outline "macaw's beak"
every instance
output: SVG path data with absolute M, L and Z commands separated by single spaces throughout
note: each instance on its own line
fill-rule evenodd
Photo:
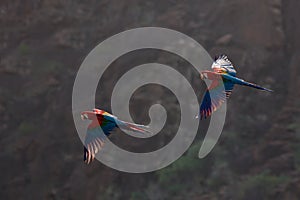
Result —
M 200 75 L 201 80 L 204 80 L 204 76 L 201 72 Z
M 88 115 L 86 114 L 81 114 L 81 119 L 84 120 L 88 119 Z
M 207 73 L 205 73 L 201 72 L 200 74 L 200 78 L 203 80 L 207 79 L 208 77 L 207 78 Z

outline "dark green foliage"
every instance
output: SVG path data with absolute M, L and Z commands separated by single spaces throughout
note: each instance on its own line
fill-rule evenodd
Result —
M 267 199 L 268 196 L 270 199 L 270 196 L 276 187 L 277 187 L 281 184 L 286 183 L 289 179 L 288 177 L 284 176 L 277 176 L 271 175 L 267 172 L 263 172 L 263 173 L 253 176 L 251 176 L 246 179 L 240 183 L 238 184 L 237 195 L 238 199 L 248 200 L 257 199 Z
M 296 146 L 295 148 L 294 155 L 295 168 L 299 171 L 300 171 L 300 146 Z
M 30 47 L 26 44 L 25 43 L 21 43 L 18 48 L 18 52 L 22 55 L 26 55 L 31 51 Z
M 19 131 L 23 134 L 28 134 L 36 131 L 37 129 L 36 125 L 33 124 L 29 122 L 23 121 L 25 122 L 22 122 L 19 126 Z
M 205 181 L 205 180 L 210 173 L 212 166 L 213 161 L 210 157 L 203 159 L 198 159 L 198 152 L 201 144 L 196 144 L 191 147 L 187 153 L 170 166 L 161 170 L 157 172 L 158 180 L 162 187 L 172 194 L 176 194 L 193 187 L 197 185 L 201 191 L 201 186 Z
M 98 199 L 101 200 L 110 200 L 119 199 L 121 195 L 120 192 L 120 191 L 117 187 L 113 185 L 109 185 L 104 192 L 105 193 L 101 193 L 101 195 L 99 195 Z
M 148 200 L 147 195 L 142 192 L 138 192 L 140 191 L 136 192 L 132 192 L 131 195 L 130 200 Z

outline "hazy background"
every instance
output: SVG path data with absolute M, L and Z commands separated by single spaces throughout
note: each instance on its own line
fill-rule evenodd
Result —
M 300 199 L 300 89 L 300 51 L 299 0 L 180 0 L 125 1 L 109 0 L 74 1 L 44 0 L 0 0 L 0 7 L 0 140 L 1 149 L 0 154 L 0 199 L 89 199 L 112 200 L 119 199 L 142 200 L 178 199 L 206 200 L 215 199 Z M 220 139 L 213 151 L 203 160 L 198 159 L 199 142 L 204 135 L 208 120 L 201 122 L 197 140 L 183 157 L 165 169 L 155 172 L 143 174 L 128 174 L 111 169 L 96 161 L 89 165 L 83 164 L 83 148 L 74 126 L 71 110 L 71 100 L 72 88 L 76 73 L 85 56 L 99 43 L 112 35 L 125 30 L 144 26 L 157 26 L 173 29 L 186 34 L 198 41 L 213 56 L 222 53 L 227 53 L 237 66 L 238 76 L 275 90 L 272 94 L 242 87 L 235 88 L 228 105 L 228 109 L 225 127 Z M 172 139 L 180 121 L 179 105 L 174 95 L 165 88 L 153 85 L 138 90 L 132 98 L 130 106 L 133 118 L 139 123 L 149 123 L 148 109 L 151 104 L 159 102 L 166 106 L 168 113 L 168 119 L 163 131 L 154 140 L 144 141 L 127 138 L 123 139 L 120 131 L 111 139 L 123 148 L 138 151 L 148 151 L 159 148 Z M 110 112 L 110 97 L 112 88 L 120 76 L 133 66 L 149 62 L 157 62 L 170 65 L 185 75 L 199 94 L 199 100 L 205 88 L 198 75 L 186 61 L 172 54 L 155 50 L 145 50 L 127 54 L 114 62 L 99 84 L 103 89 L 97 91 L 97 106 Z

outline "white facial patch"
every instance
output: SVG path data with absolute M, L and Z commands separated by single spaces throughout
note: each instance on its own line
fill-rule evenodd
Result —
M 218 62 L 213 62 L 212 66 L 211 67 L 212 69 L 216 68 L 220 68 L 220 64 L 216 63 Z

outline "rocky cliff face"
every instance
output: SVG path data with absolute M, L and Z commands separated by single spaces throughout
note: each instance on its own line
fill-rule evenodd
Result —
M 198 1 L 194 0 L 174 1 L 121 1 L 93 0 L 86 3 L 76 0 L 72 1 L 46 0 L 13 1 L 3 0 L 0 4 L 0 85 L 0 118 L 1 170 L 0 193 L 1 199 L 165 199 L 173 198 L 183 199 L 187 196 L 191 199 L 299 199 L 300 176 L 299 165 L 300 104 L 299 75 L 300 50 L 299 1 L 293 0 L 261 0 Z M 82 161 L 82 146 L 73 124 L 71 112 L 71 100 L 72 86 L 77 71 L 84 58 L 94 46 L 108 37 L 121 31 L 142 26 L 156 26 L 174 29 L 189 35 L 205 47 L 211 55 L 227 53 L 237 65 L 239 76 L 273 89 L 273 95 L 242 88 L 236 88 L 229 102 L 225 129 L 218 147 L 220 151 L 229 153 L 221 159 L 223 164 L 218 163 L 221 153 L 216 150 L 205 161 L 212 169 L 204 179 L 194 180 L 193 186 L 186 188 L 180 187 L 175 189 L 175 193 L 165 188 L 159 179 L 165 171 L 140 175 L 120 173 L 96 162 L 86 167 Z M 121 67 L 136 62 L 144 62 L 149 60 L 164 61 L 168 55 L 150 52 L 139 57 L 141 61 L 136 61 L 136 54 L 114 65 Z M 101 99 L 101 108 L 109 109 L 109 101 L 110 87 L 105 91 L 100 91 L 98 95 Z M 191 181 L 182 177 L 173 180 L 172 185 L 188 185 Z M 168 62 L 183 72 L 189 74 L 172 57 Z M 195 168 L 187 168 L 188 175 L 204 176 Z M 191 72 L 190 81 L 194 84 L 199 84 L 198 75 Z M 116 77 L 103 77 L 109 86 L 120 74 L 116 71 Z M 176 107 L 177 102 L 166 98 L 169 108 Z M 136 107 L 133 106 L 134 116 L 138 116 L 137 110 L 144 102 L 137 102 Z M 163 97 L 164 91 L 160 88 L 155 88 L 159 97 Z M 176 116 L 169 128 L 176 128 Z M 222 180 L 226 181 L 214 185 L 212 180 Z M 275 185 L 262 191 L 263 185 Z M 140 119 L 147 120 L 146 113 Z M 141 92 L 142 97 L 147 93 Z M 168 140 L 168 136 L 161 139 Z

